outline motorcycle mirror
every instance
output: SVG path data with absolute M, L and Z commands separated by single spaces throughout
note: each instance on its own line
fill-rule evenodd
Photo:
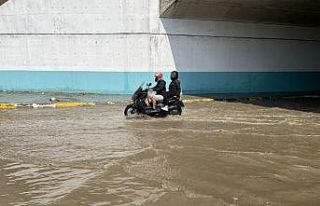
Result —
M 146 83 L 144 82 L 142 83 L 141 83 L 139 87 L 141 87 Z

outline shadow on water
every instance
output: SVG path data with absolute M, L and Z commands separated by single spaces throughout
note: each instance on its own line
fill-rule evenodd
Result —
M 288 98 L 279 98 L 261 99 L 253 100 L 247 99 L 239 100 L 240 102 L 245 103 L 251 104 L 259 106 L 267 107 L 271 108 L 272 107 L 276 107 L 291 110 L 295 110 L 299 111 L 306 112 L 320 113 L 320 97 L 315 98 L 313 97 L 299 97 L 295 98 L 291 97 L 286 97 Z
M 224 97 L 226 96 L 206 95 L 195 95 L 193 96 L 204 97 L 209 97 L 214 99 L 217 101 L 234 102 L 238 102 L 259 106 L 271 108 L 279 108 L 298 111 L 307 112 L 320 113 L 320 96 L 275 96 L 247 97 L 232 96 Z

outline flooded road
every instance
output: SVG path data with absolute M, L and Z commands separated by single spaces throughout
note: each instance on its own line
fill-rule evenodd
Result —
M 127 119 L 123 116 L 123 104 L 108 105 L 89 108 L 59 109 L 23 109 L 0 112 L 0 205 L 60 205 L 64 206 L 89 205 L 97 206 L 108 205 L 229 205 L 305 205 L 320 205 L 320 110 L 306 111 L 285 107 L 273 107 L 274 105 L 221 102 L 188 104 L 182 117 L 171 117 L 164 119 L 141 118 Z

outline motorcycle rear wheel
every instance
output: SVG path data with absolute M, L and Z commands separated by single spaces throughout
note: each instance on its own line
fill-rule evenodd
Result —
M 170 115 L 182 115 L 182 110 L 181 106 L 178 106 L 174 109 L 170 110 Z
M 128 117 L 133 116 L 133 115 L 137 114 L 137 110 L 134 108 L 132 104 L 128 105 L 127 105 L 124 111 L 124 115 Z

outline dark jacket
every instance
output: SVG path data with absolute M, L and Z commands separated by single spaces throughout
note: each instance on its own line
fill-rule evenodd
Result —
M 158 80 L 156 86 L 152 88 L 153 90 L 154 91 L 155 91 L 157 95 L 161 95 L 165 97 L 166 95 L 166 83 L 163 79 L 159 79 L 161 80 Z
M 175 97 L 175 96 L 179 98 L 181 93 L 181 89 L 180 82 L 177 78 L 176 80 L 174 80 L 170 83 L 169 87 L 169 91 L 167 95 L 168 99 L 169 98 Z

